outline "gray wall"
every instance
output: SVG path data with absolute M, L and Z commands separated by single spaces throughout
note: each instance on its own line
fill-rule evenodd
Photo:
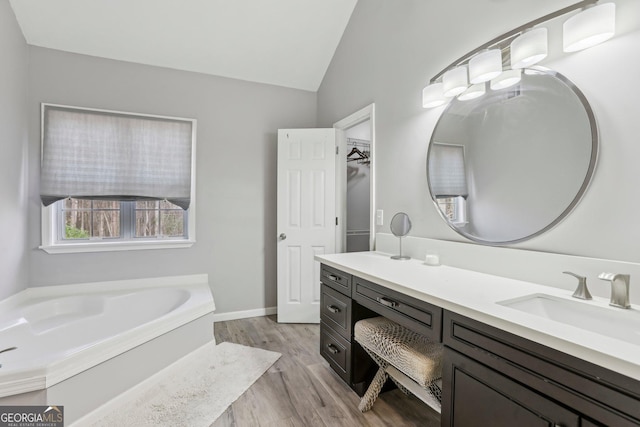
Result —
M 27 192 L 27 129 L 26 118 L 28 54 L 28 48 L 8 1 L 1 0 L 0 5 L 0 186 L 0 195 L 2 199 L 0 210 L 0 232 L 3 242 L 0 246 L 0 300 L 24 288 L 27 284 Z
M 393 2 L 385 0 L 359 0 L 355 10 L 318 93 L 318 125 L 328 126 L 371 102 L 376 104 L 376 181 L 377 208 L 385 210 L 385 220 L 398 211 L 405 211 L 411 216 L 413 224 L 411 235 L 444 240 L 465 241 L 441 220 L 428 194 L 425 167 L 428 142 L 443 107 L 428 110 L 421 107 L 421 91 L 432 76 L 461 56 L 496 36 L 520 25 L 575 2 L 571 1 L 541 0 L 504 1 L 486 0 L 437 2 L 420 0 Z M 600 154 L 593 181 L 585 196 L 568 218 L 548 232 L 516 247 L 536 250 L 634 262 L 640 262 L 640 228 L 637 214 L 640 209 L 637 165 L 640 158 L 638 107 L 640 96 L 640 24 L 636 17 L 640 15 L 640 2 L 633 0 L 617 0 L 617 35 L 606 43 L 575 54 L 561 54 L 561 20 L 553 22 L 549 31 L 550 56 L 542 65 L 555 69 L 577 84 L 591 104 L 598 122 L 601 138 Z M 377 231 L 388 232 L 388 222 Z
M 314 127 L 316 119 L 316 93 L 168 69 L 97 58 L 30 46 L 29 98 L 28 105 L 30 182 L 29 195 L 29 244 L 30 282 L 32 286 L 201 273 L 208 273 L 219 313 L 276 306 L 276 136 L 278 128 Z M 41 102 L 193 118 L 197 119 L 197 171 L 196 210 L 197 242 L 192 248 L 142 251 L 50 255 L 36 248 L 40 245 L 39 163 L 40 107 Z

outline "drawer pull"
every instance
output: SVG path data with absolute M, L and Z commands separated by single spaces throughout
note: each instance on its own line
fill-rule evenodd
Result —
M 327 347 L 329 351 L 333 354 L 336 354 L 340 352 L 340 351 L 335 345 L 331 344 L 327 344 Z
M 399 305 L 397 302 L 390 300 L 385 297 L 377 297 L 376 299 L 379 303 L 388 307 L 394 308 L 398 306 Z
M 337 281 L 339 280 L 338 276 L 331 274 L 330 275 L 329 273 L 328 278 L 333 281 Z
M 327 305 L 326 308 L 330 311 L 334 313 L 339 313 L 340 311 L 341 310 L 337 307 L 333 305 Z

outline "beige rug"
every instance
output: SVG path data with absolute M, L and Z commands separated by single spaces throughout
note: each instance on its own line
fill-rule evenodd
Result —
M 183 426 L 188 427 L 209 426 L 269 368 L 282 355 L 278 353 L 231 343 L 224 342 L 218 345 L 210 344 L 204 346 L 178 361 L 135 388 L 120 396 L 112 404 L 105 406 L 110 410 L 98 409 L 89 423 L 79 423 L 78 425 L 106 426 L 110 427 L 117 426 Z

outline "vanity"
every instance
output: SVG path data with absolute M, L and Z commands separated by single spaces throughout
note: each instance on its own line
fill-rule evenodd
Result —
M 381 315 L 445 345 L 443 372 L 442 426 L 514 425 L 525 426 L 640 426 L 640 344 L 579 327 L 521 310 L 518 302 L 545 297 L 566 305 L 573 303 L 570 291 L 447 266 L 428 266 L 416 259 L 399 262 L 378 251 L 315 256 L 321 264 L 321 353 L 340 377 L 360 396 L 364 393 L 376 367 L 352 337 L 354 323 L 361 319 Z M 578 302 L 596 310 L 621 310 L 608 306 L 608 301 L 598 298 L 592 301 Z

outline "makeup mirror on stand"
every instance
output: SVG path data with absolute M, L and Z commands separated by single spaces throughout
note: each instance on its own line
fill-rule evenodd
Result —
M 408 260 L 411 258 L 408 256 L 402 256 L 402 237 L 406 236 L 411 229 L 411 222 L 408 215 L 403 212 L 399 212 L 394 215 L 391 221 L 390 226 L 391 231 L 395 236 L 399 238 L 399 254 L 397 255 L 391 256 L 391 259 L 398 260 Z

